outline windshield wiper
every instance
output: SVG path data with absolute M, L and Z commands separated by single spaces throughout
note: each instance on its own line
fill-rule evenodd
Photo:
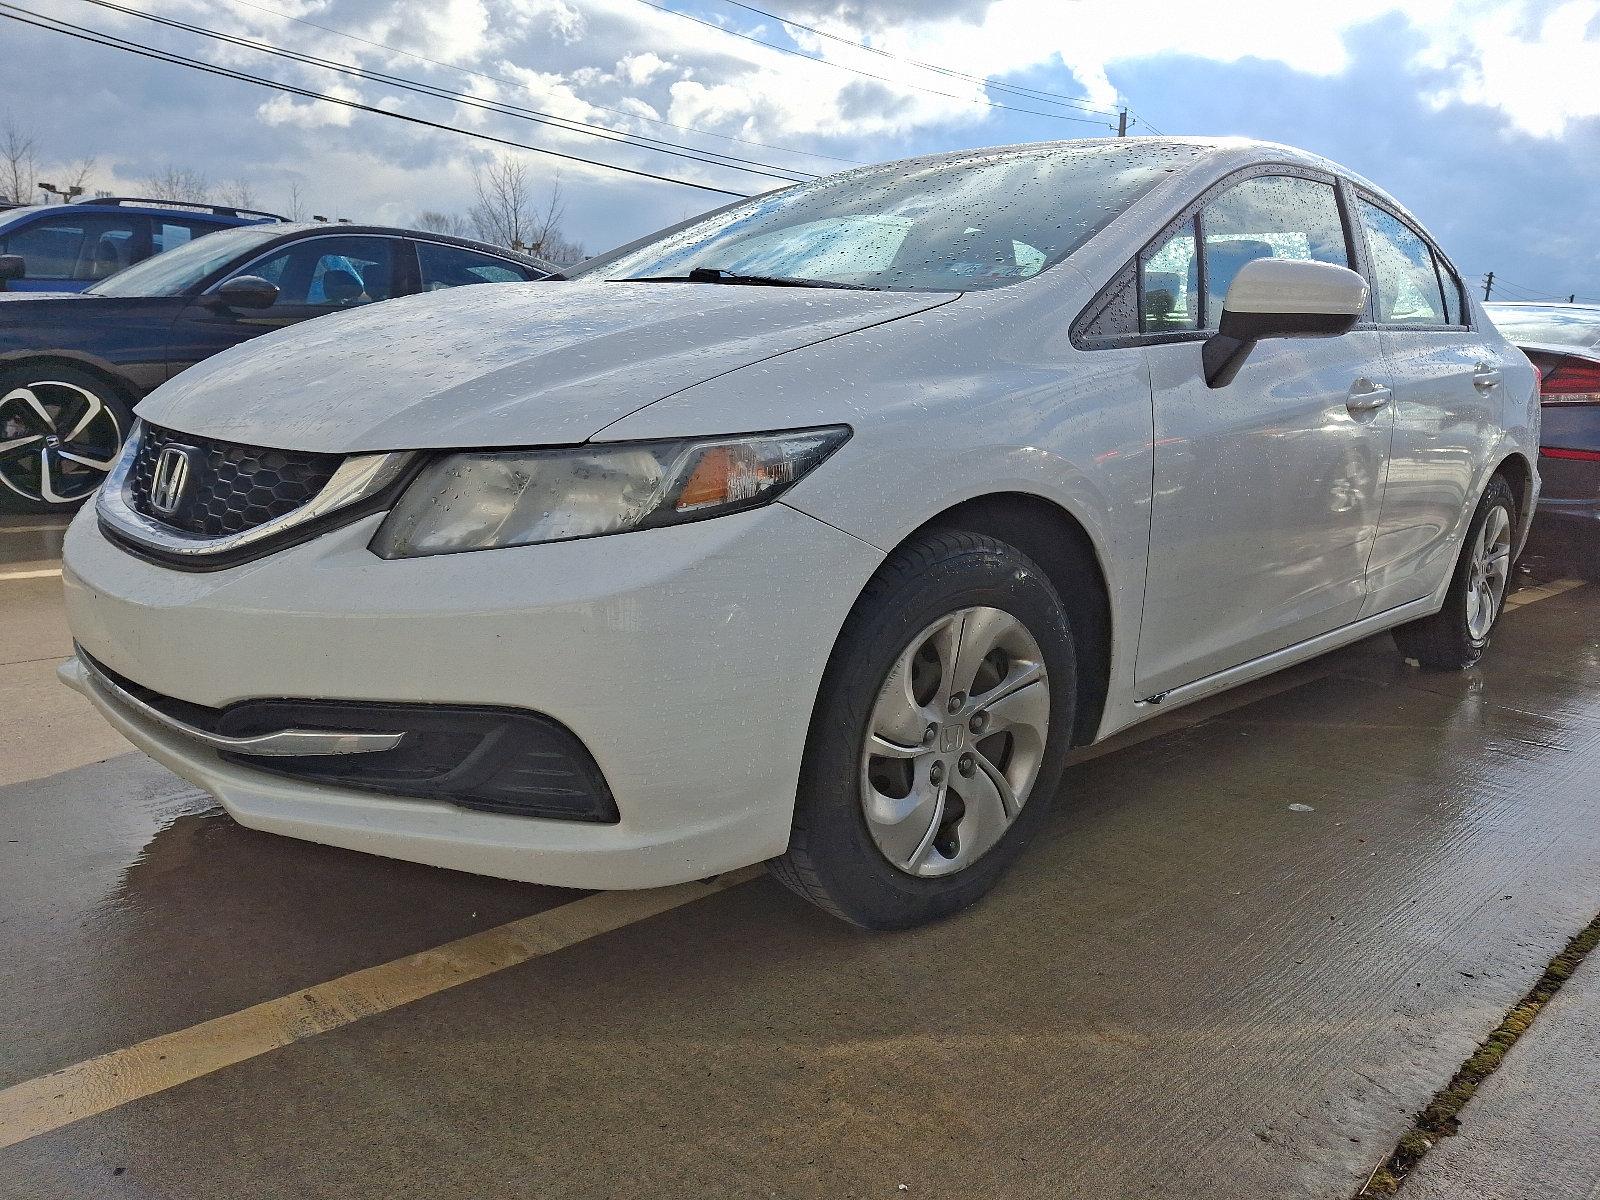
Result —
M 681 282 L 764 286 L 826 288 L 854 290 L 884 290 L 868 285 L 802 278 L 738 273 L 714 267 L 693 267 L 686 276 L 652 276 L 618 279 L 613 282 Z

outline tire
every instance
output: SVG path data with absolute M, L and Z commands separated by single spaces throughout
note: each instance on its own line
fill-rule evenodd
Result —
M 133 417 L 125 394 L 99 377 L 79 369 L 45 363 L 23 364 L 0 371 L 0 511 L 19 513 L 71 513 L 102 483 L 131 427 Z
M 871 580 L 848 617 L 825 672 L 808 736 L 789 848 L 770 868 L 787 887 L 837 917 L 869 930 L 905 929 L 951 914 L 985 895 L 1046 819 L 1063 771 L 1073 729 L 1077 654 L 1068 614 L 1051 582 L 1031 560 L 1007 542 L 971 532 L 943 531 L 919 535 L 893 553 Z
M 1508 483 L 1499 475 L 1491 479 L 1469 526 L 1444 604 L 1438 613 L 1396 628 L 1392 635 L 1402 655 L 1425 668 L 1437 670 L 1463 670 L 1476 664 L 1487 646 L 1511 588 L 1512 552 L 1516 526 L 1516 500 Z M 1485 622 L 1478 607 L 1487 601 L 1491 605 Z

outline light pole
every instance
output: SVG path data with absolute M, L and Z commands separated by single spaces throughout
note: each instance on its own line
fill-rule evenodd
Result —
M 50 183 L 40 182 L 38 185 L 39 189 L 49 195 L 58 196 L 65 202 L 70 202 L 84 193 L 84 187 L 80 185 L 73 185 L 65 189 L 61 189 Z

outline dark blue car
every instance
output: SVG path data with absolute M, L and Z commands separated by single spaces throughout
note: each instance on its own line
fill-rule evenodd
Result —
M 0 256 L 14 256 L 23 260 L 24 276 L 4 281 L 3 287 L 11 291 L 75 292 L 151 256 L 182 246 L 202 235 L 229 228 L 284 220 L 275 214 L 225 206 L 112 197 L 61 204 L 16 207 L 0 211 Z
M 84 500 L 105 477 L 132 423 L 132 408 L 146 393 L 183 369 L 249 339 L 314 317 L 396 297 L 461 286 L 539 280 L 557 270 L 552 264 L 500 247 L 422 231 L 363 225 L 271 223 L 223 231 L 152 258 L 76 292 L 0 292 L 0 511 L 46 512 L 69 509 Z

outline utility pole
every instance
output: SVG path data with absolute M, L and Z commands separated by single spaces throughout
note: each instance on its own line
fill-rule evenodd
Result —
M 1117 137 L 1126 137 L 1128 125 L 1128 113 L 1126 109 L 1122 109 L 1119 113 L 1119 121 L 1117 131 Z
M 1487 302 L 1490 297 L 1495 272 L 1491 271 L 1486 274 L 1484 282 L 1484 294 L 1483 299 Z

